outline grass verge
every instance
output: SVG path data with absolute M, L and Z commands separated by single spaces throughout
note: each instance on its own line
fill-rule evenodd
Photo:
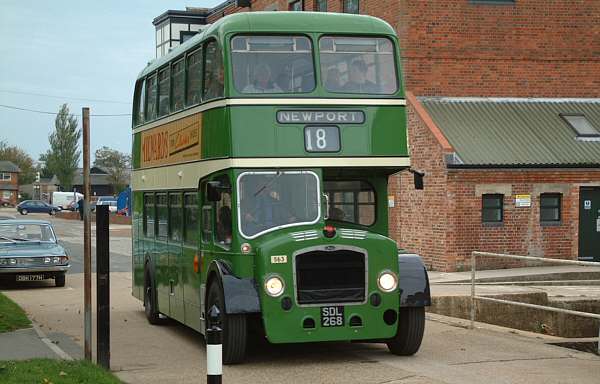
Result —
M 0 383 L 7 384 L 39 383 L 42 384 L 84 384 L 88 383 L 93 384 L 121 384 L 122 382 L 109 372 L 91 363 L 82 360 L 76 361 L 71 361 L 44 359 L 33 359 L 24 361 L 0 361 Z
M 17 304 L 1 293 L 0 294 L 0 333 L 7 332 L 23 328 L 31 327 L 31 323 L 25 313 Z

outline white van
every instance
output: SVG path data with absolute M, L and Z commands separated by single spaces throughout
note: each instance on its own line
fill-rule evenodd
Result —
M 71 203 L 76 202 L 83 198 L 83 194 L 75 192 L 52 192 L 52 204 L 62 209 L 74 209 L 73 207 L 77 205 Z

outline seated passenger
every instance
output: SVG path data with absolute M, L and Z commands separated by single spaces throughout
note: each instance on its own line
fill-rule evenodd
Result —
M 345 216 L 344 212 L 340 208 L 332 207 L 329 212 L 329 219 L 331 220 L 340 221 L 344 221 L 344 216 Z
M 357 59 L 350 64 L 349 75 L 349 81 L 344 85 L 343 89 L 345 92 L 362 93 L 378 93 L 377 86 L 376 84 L 368 80 L 366 77 L 368 69 L 367 64 L 361 59 Z
M 342 91 L 343 89 L 341 85 L 340 76 L 340 72 L 337 68 L 333 67 L 335 68 L 330 68 L 327 72 L 326 78 L 325 81 L 325 87 L 328 91 L 337 92 Z
M 252 83 L 247 85 L 243 90 L 243 93 L 281 93 L 282 91 L 280 87 L 276 84 L 274 84 L 271 78 L 271 70 L 267 64 L 260 64 L 255 68 L 254 73 L 254 79 Z

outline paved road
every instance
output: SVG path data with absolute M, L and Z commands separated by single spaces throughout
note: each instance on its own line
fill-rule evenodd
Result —
M 412 357 L 399 357 L 389 354 L 385 346 L 372 344 L 330 343 L 290 345 L 272 345 L 262 340 L 252 344 L 247 364 L 224 367 L 224 383 L 372 383 L 447 384 L 553 383 L 597 383 L 600 376 L 600 357 L 544 344 L 540 338 L 515 334 L 508 330 L 491 327 L 471 331 L 459 326 L 446 323 L 439 317 L 429 316 L 423 345 L 419 353 Z M 204 383 L 206 358 L 203 336 L 175 322 L 162 326 L 150 326 L 145 319 L 141 303 L 131 296 L 131 275 L 127 270 L 111 274 L 111 319 L 112 367 L 122 379 L 129 383 Z M 64 288 L 56 288 L 40 283 L 8 288 L 3 291 L 23 307 L 49 335 L 55 333 L 68 335 L 81 346 L 83 330 L 82 273 L 71 273 Z M 78 247 L 78 223 L 53 218 L 59 234 L 70 244 Z M 126 252 L 127 240 L 114 240 L 115 248 L 111 256 L 115 269 L 126 268 L 130 256 Z

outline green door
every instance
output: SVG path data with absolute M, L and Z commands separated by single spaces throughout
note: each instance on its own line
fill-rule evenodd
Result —
M 582 187 L 580 191 L 579 248 L 579 260 L 592 261 L 600 262 L 600 188 L 588 187 Z

